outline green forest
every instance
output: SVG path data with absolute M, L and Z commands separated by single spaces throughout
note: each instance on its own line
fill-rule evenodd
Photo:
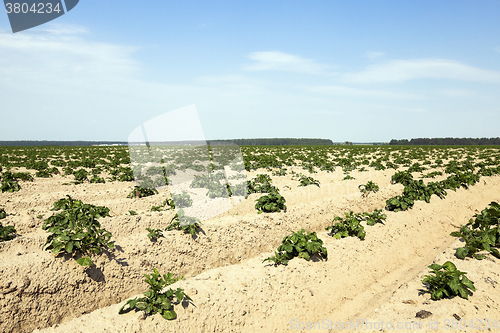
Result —
M 389 145 L 500 145 L 500 138 L 449 138 L 417 138 L 409 140 L 405 139 L 399 140 L 394 139 L 390 141 Z

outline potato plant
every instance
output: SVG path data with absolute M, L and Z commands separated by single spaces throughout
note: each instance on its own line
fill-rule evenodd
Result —
M 160 229 L 146 228 L 146 229 L 148 232 L 147 237 L 152 240 L 156 239 L 162 235 L 162 230 Z
M 267 213 L 276 212 L 281 212 L 281 210 L 286 210 L 286 202 L 285 198 L 275 191 L 270 194 L 263 196 L 256 200 L 257 202 L 255 206 L 259 214 L 263 213 L 263 212 Z
M 299 183 L 301 183 L 297 186 L 302 186 L 315 185 L 319 187 L 320 187 L 320 182 L 312 177 L 309 177 L 301 174 L 299 177 Z
M 369 192 L 377 193 L 375 192 L 379 191 L 379 186 L 375 183 L 371 181 L 368 181 L 367 184 L 362 184 L 358 186 L 358 187 L 361 192 L 363 197 L 369 194 Z
M 194 217 L 186 216 L 183 209 L 179 209 L 175 216 L 171 220 L 169 225 L 165 229 L 165 231 L 178 230 L 184 231 L 184 233 L 189 233 L 193 237 L 199 232 L 201 223 L 198 219 Z
M 175 207 L 176 206 L 180 208 L 184 208 L 192 206 L 193 202 L 193 201 L 190 197 L 190 196 L 186 191 L 182 191 L 182 194 L 178 194 L 172 193 L 172 199 L 175 203 Z
M 278 191 L 276 187 L 272 185 L 272 180 L 270 176 L 266 174 L 258 174 L 255 178 L 250 181 L 247 181 L 247 192 L 248 194 L 255 193 L 267 193 L 276 192 Z
M 72 254 L 78 252 L 84 255 L 92 253 L 99 254 L 103 248 L 114 248 L 114 243 L 110 241 L 112 234 L 101 228 L 100 223 L 96 220 L 101 217 L 109 216 L 109 208 L 101 206 L 96 206 L 82 203 L 82 201 L 72 199 L 68 194 L 67 197 L 54 203 L 52 210 L 63 210 L 45 220 L 42 229 L 48 231 L 50 234 L 42 247 L 46 250 L 50 250 L 55 257 L 61 252 Z M 92 263 L 90 257 L 82 257 L 76 260 L 79 265 L 91 267 Z
M 140 198 L 153 195 L 158 194 L 158 191 L 156 189 L 152 188 L 146 188 L 139 186 L 135 186 L 133 190 L 131 192 L 127 197 L 128 198 Z
M 75 179 L 73 183 L 76 184 L 81 184 L 86 181 L 88 181 L 88 172 L 84 169 L 79 169 L 73 172 L 74 178 Z
M 0 208 L 0 219 L 5 219 L 7 215 L 4 209 L 2 208 Z
M 334 238 L 338 239 L 352 236 L 360 238 L 362 240 L 364 240 L 366 233 L 363 226 L 359 223 L 363 220 L 362 214 L 355 214 L 351 210 L 349 213 L 345 211 L 345 218 L 337 216 L 332 220 L 332 225 L 326 228 Z
M 413 182 L 413 177 L 411 173 L 407 171 L 397 171 L 391 178 L 391 183 L 394 184 L 399 183 L 405 186 L 408 185 L 412 180 Z
M 220 186 L 220 180 L 225 180 L 225 176 L 222 172 L 218 172 L 216 173 L 211 173 L 203 175 L 195 175 L 190 185 L 191 188 L 209 188 L 209 186 L 215 184 L 219 184 Z
M 207 189 L 208 187 L 208 192 L 205 194 L 210 197 L 209 198 L 213 199 L 214 198 L 227 198 L 231 196 L 232 194 L 229 184 L 222 184 L 219 182 L 212 182 L 208 184 Z
M 128 181 L 134 181 L 134 177 L 133 170 L 129 167 L 116 166 L 116 168 L 113 168 L 109 170 L 109 172 L 111 176 L 108 181 L 119 181 L 123 182 Z
M 168 206 L 169 208 L 165 210 L 174 210 L 176 208 L 175 204 L 173 200 L 166 198 L 168 199 L 165 199 L 163 203 L 163 207 L 164 207 Z
M 302 258 L 309 260 L 312 255 L 317 255 L 327 260 L 327 249 L 321 245 L 323 245 L 323 241 L 317 237 L 316 232 L 307 233 L 303 228 L 299 232 L 294 232 L 290 235 L 285 236 L 282 241 L 282 243 L 275 252 L 275 256 L 266 258 L 263 262 L 269 261 L 274 263 L 275 266 L 282 264 L 287 266 L 288 261 L 296 257 Z
M 356 179 L 348 174 L 346 174 L 344 178 L 341 180 L 354 180 Z
M 391 198 L 386 201 L 386 210 L 398 212 L 399 211 L 406 210 L 413 207 L 414 201 L 419 200 L 429 203 L 430 199 L 433 194 L 437 195 L 441 199 L 447 195 L 446 186 L 443 182 L 431 182 L 426 185 L 422 180 L 415 180 L 406 178 L 406 175 L 412 175 L 403 173 L 399 174 L 405 176 L 398 180 L 405 183 L 405 187 L 402 195 Z
M 128 167 L 119 167 L 118 169 L 119 173 L 117 177 L 117 180 L 121 182 L 135 181 L 134 180 L 134 175 L 132 169 Z
M 248 190 L 246 182 L 242 182 L 244 183 L 239 183 L 232 186 L 228 188 L 228 191 L 230 191 L 232 196 L 243 196 L 248 197 Z
M 152 206 L 151 210 L 149 211 L 154 211 L 159 212 L 164 210 L 168 211 L 169 210 L 174 210 L 176 207 L 173 200 L 166 198 L 161 205 L 157 206 Z M 166 208 L 167 207 L 169 208 Z
M 443 174 L 442 172 L 438 171 L 432 171 L 434 172 L 430 172 L 422 176 L 422 178 L 435 178 L 437 176 L 442 176 Z
M 478 254 L 478 252 L 483 251 L 489 252 L 499 259 L 500 257 L 500 253 L 498 249 L 500 246 L 500 205 L 495 202 L 491 202 L 489 207 L 482 210 L 480 214 L 474 214 L 475 219 L 470 219 L 468 223 L 460 228 L 460 231 L 452 232 L 450 236 L 461 237 L 465 242 L 465 246 L 461 247 L 456 250 L 455 256 L 460 259 L 464 259 L 468 256 L 480 260 L 486 257 L 482 254 Z
M 6 192 L 10 193 L 20 191 L 21 187 L 17 181 L 17 180 L 13 173 L 9 171 L 5 171 L 1 176 L 0 178 L 2 182 L 1 181 L 0 189 L 2 192 Z
M 458 188 L 462 187 L 467 189 L 469 186 L 473 185 L 479 181 L 480 177 L 479 175 L 472 172 L 461 172 L 459 171 L 454 174 L 450 175 L 447 179 L 442 182 L 445 189 L 450 189 L 455 190 Z
M 387 217 L 387 215 L 382 213 L 382 209 L 376 209 L 371 213 L 366 213 L 368 212 L 363 213 L 363 216 L 366 221 L 367 225 L 372 226 L 376 224 L 376 223 L 380 223 L 383 224 Z
M 16 228 L 15 230 L 14 226 L 8 226 L 4 227 L 0 221 L 0 242 L 7 241 L 8 241 L 14 238 L 16 233 Z
M 49 170 L 43 169 L 44 170 L 40 170 L 35 173 L 35 177 L 42 178 L 49 178 L 53 176 L 53 175 Z
M 191 188 L 204 188 L 208 189 L 206 194 L 211 199 L 220 197 L 221 198 L 227 198 L 232 195 L 231 190 L 226 180 L 224 173 L 220 172 L 215 173 L 211 173 L 203 175 L 195 175 L 190 185 Z
M 162 277 L 155 267 L 152 275 L 145 274 L 146 279 L 145 281 L 149 286 L 149 290 L 143 293 L 144 297 L 136 298 L 128 300 L 119 310 L 119 314 L 123 313 L 126 306 L 130 309 L 142 310 L 148 315 L 153 315 L 159 313 L 164 319 L 169 320 L 176 319 L 177 315 L 174 309 L 173 301 L 175 296 L 177 303 L 179 303 L 186 299 L 192 302 L 192 300 L 189 296 L 185 294 L 183 289 L 179 288 L 175 290 L 170 288 L 167 290 L 162 292 L 165 288 L 183 278 L 184 277 L 174 278 L 172 273 L 164 274 Z
M 430 293 L 433 300 L 439 300 L 443 298 L 457 295 L 464 299 L 468 299 L 470 290 L 475 291 L 474 283 L 467 278 L 466 273 L 459 271 L 453 263 L 447 260 L 442 266 L 434 263 L 428 267 L 432 270 L 430 273 L 435 275 L 426 275 L 422 282 L 429 285 L 429 290 L 425 292 Z
M 273 176 L 286 176 L 287 174 L 287 169 L 285 168 L 279 168 L 279 169 L 273 172 Z
M 103 177 L 100 177 L 96 174 L 95 174 L 90 178 L 89 182 L 92 183 L 105 183 L 105 181 Z
M 428 169 L 424 167 L 417 162 L 414 162 L 407 170 L 407 172 L 421 172 L 426 170 Z
M 62 169 L 63 171 L 65 176 L 72 175 L 74 173 L 74 169 L 68 166 L 67 166 Z
M 6 192 L 11 193 L 19 191 L 21 188 L 21 187 L 17 181 L 11 180 L 3 180 L 1 184 L 0 189 L 2 192 Z
M 32 182 L 34 181 L 34 177 L 28 172 L 14 172 L 16 173 L 12 173 L 12 178 L 15 180 L 19 180 Z
M 161 206 L 152 206 L 150 210 L 152 212 L 158 212 L 162 211 L 163 207 Z
M 401 195 L 397 196 L 387 200 L 386 203 L 385 209 L 389 211 L 395 211 L 393 212 L 403 211 L 413 207 L 414 203 L 414 200 L 408 197 Z

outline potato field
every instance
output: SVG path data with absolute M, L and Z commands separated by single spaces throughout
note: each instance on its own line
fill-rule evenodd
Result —
M 500 147 L 488 146 L 225 146 L 170 148 L 164 156 L 160 147 L 108 146 L 74 147 L 0 147 L 0 332 L 219 332 L 360 331 L 475 332 L 479 329 L 495 331 L 500 327 Z

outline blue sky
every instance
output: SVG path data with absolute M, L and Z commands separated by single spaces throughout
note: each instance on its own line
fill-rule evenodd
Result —
M 206 139 L 294 137 L 331 139 L 337 141 L 367 142 L 420 137 L 499 137 L 500 119 L 500 2 L 496 1 L 291 1 L 179 1 L 82 0 L 72 11 L 51 22 L 13 35 L 6 13 L 0 15 L 0 140 L 127 140 L 129 134 L 139 125 L 164 113 L 195 104 Z M 188 123 L 174 126 L 189 129 Z

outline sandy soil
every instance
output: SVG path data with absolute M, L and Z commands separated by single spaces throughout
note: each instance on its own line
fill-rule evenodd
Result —
M 138 199 L 126 199 L 135 183 L 63 185 L 68 178 L 37 179 L 32 183 L 23 183 L 21 192 L 0 194 L 0 204 L 10 215 L 1 223 L 15 226 L 19 235 L 14 240 L 0 244 L 0 332 L 287 332 L 302 328 L 315 331 L 393 331 L 387 324 L 412 332 L 408 327 L 422 321 L 421 332 L 449 332 L 444 325 L 457 317 L 469 324 L 472 319 L 477 327 L 462 330 L 475 332 L 478 325 L 499 319 L 500 281 L 500 261 L 490 255 L 483 261 L 469 259 L 462 261 L 454 257 L 454 251 L 462 243 L 449 235 L 494 200 L 500 203 L 500 177 L 482 177 L 479 183 L 469 188 L 450 191 L 445 199 L 433 197 L 430 203 L 418 202 L 407 212 L 389 213 L 385 225 L 365 226 L 367 235 L 364 241 L 354 238 L 334 239 L 324 231 L 334 217 L 346 211 L 363 212 L 383 208 L 387 199 L 402 192 L 402 185 L 390 185 L 390 177 L 395 171 L 373 171 L 352 173 L 356 180 L 342 181 L 342 172 L 312 174 L 321 182 L 321 187 L 297 188 L 298 182 L 289 176 L 271 177 L 287 201 L 288 211 L 280 213 L 258 214 L 254 207 L 258 194 L 254 194 L 233 209 L 202 223 L 203 232 L 195 238 L 178 231 L 167 232 L 154 243 L 146 237 L 146 227 L 162 228 L 170 221 L 174 212 L 149 212 L 151 206 L 161 204 L 168 194 L 165 190 L 154 196 Z M 107 206 L 113 215 L 100 220 L 103 227 L 112 233 L 117 248 L 91 258 L 96 266 L 85 270 L 68 256 L 55 257 L 41 249 L 48 235 L 40 227 L 49 215 L 52 204 L 67 194 L 88 203 Z M 139 296 L 148 289 L 143 276 L 152 272 L 154 266 L 163 274 L 169 272 L 187 277 L 170 287 L 182 287 L 195 303 L 176 304 L 177 320 L 167 321 L 158 315 L 146 317 L 142 313 L 133 311 L 119 315 L 118 310 L 128 298 Z M 425 287 L 421 282 L 431 263 L 443 263 L 450 259 L 474 281 L 477 291 L 466 301 L 459 297 L 432 302 L 429 295 L 419 293 Z M 284 236 L 301 228 L 318 233 L 328 251 L 328 261 L 306 261 L 295 257 L 287 266 L 275 267 L 261 262 L 273 254 Z M 380 185 L 380 191 L 363 198 L 357 187 L 370 179 Z M 421 319 L 414 317 L 421 310 L 432 312 L 429 318 Z M 135 210 L 140 215 L 130 216 L 128 210 Z

